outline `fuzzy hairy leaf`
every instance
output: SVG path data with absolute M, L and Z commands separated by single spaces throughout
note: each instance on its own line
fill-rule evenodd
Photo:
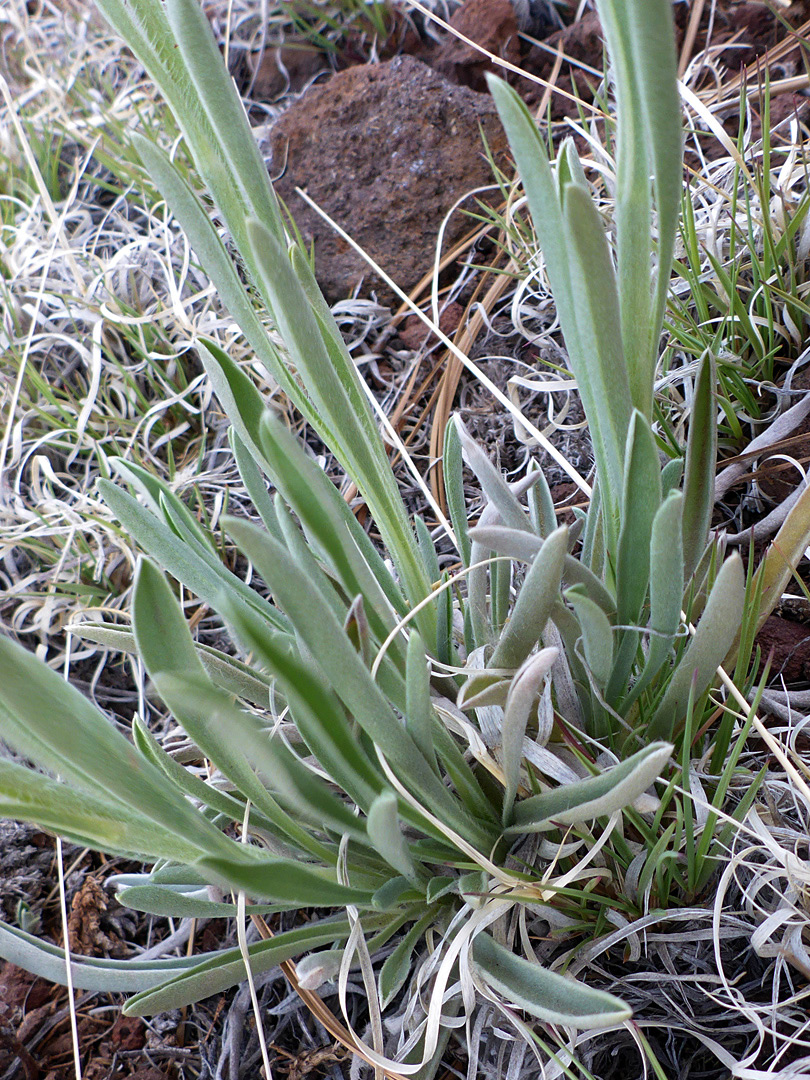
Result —
M 583 1029 L 610 1027 L 622 1023 L 631 1017 L 631 1009 L 620 999 L 544 968 L 539 962 L 526 960 L 498 943 L 488 933 L 479 933 L 472 944 L 472 957 L 479 976 L 485 985 L 502 997 L 511 1005 L 519 1008 L 545 1022 Z

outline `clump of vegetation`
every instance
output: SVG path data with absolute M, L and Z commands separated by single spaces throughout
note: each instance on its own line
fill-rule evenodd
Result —
M 428 1077 L 438 1070 L 450 1032 L 484 1000 L 496 1004 L 531 1044 L 552 1058 L 566 1044 L 557 1028 L 590 1033 L 631 1019 L 626 1001 L 541 963 L 531 935 L 541 925 L 554 929 L 551 962 L 567 942 L 569 963 L 609 925 L 628 926 L 654 908 L 673 912 L 703 902 L 762 780 L 739 763 L 754 715 L 747 702 L 752 642 L 810 540 L 805 497 L 798 501 L 757 569 L 710 534 L 717 449 L 716 371 L 711 348 L 700 354 L 683 460 L 653 427 L 658 354 L 682 200 L 682 134 L 669 0 L 601 0 L 599 7 L 614 73 L 617 105 L 615 239 L 613 250 L 572 140 L 551 161 L 533 119 L 514 90 L 493 77 L 491 87 L 518 166 L 593 441 L 597 470 L 590 505 L 573 526 L 559 526 L 548 485 L 537 467 L 510 486 L 457 421 L 446 430 L 443 469 L 448 518 L 431 506 L 458 555 L 458 572 L 441 570 L 435 536 L 422 518 L 408 519 L 367 393 L 301 247 L 289 240 L 261 157 L 204 15 L 195 0 L 99 0 L 99 6 L 161 88 L 239 256 L 237 264 L 187 172 L 142 132 L 132 136 L 134 147 L 252 350 L 361 493 L 382 538 L 381 555 L 334 486 L 226 349 L 201 333 L 194 343 L 230 425 L 230 450 L 262 526 L 226 516 L 222 525 L 271 598 L 226 567 L 211 534 L 165 481 L 139 463 L 111 455 L 99 494 L 143 551 L 132 590 L 132 627 L 84 621 L 71 629 L 91 641 L 138 655 L 157 693 L 212 771 L 206 778 L 169 755 L 139 717 L 129 743 L 79 691 L 10 640 L 0 640 L 0 735 L 46 773 L 0 761 L 0 812 L 104 852 L 134 856 L 153 869 L 116 879 L 121 903 L 158 915 L 246 919 L 308 909 L 309 921 L 257 943 L 180 960 L 75 962 L 74 985 L 132 992 L 126 1011 L 140 1015 L 185 1005 L 294 958 L 303 992 L 335 978 L 343 998 L 350 971 L 359 970 L 369 1003 L 369 1040 L 342 1028 L 347 1045 L 379 1070 Z M 63 952 L 3 924 L 0 953 L 53 980 L 64 978 Z M 234 650 L 196 643 L 182 611 L 183 589 L 220 614 Z M 487 506 L 471 528 L 462 482 L 465 460 L 480 484 Z M 399 1020 L 393 1045 L 382 1020 L 393 1007 Z M 732 698 L 717 703 L 711 692 L 721 679 Z

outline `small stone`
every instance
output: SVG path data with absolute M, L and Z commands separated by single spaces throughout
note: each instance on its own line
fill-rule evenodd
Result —
M 494 55 L 519 66 L 521 57 L 516 10 L 510 0 L 466 0 L 450 19 L 449 24 L 456 31 Z M 504 75 L 504 71 L 495 66 L 481 52 L 452 35 L 448 35 L 431 61 L 433 67 L 453 81 L 481 92 L 487 92 L 486 72 L 495 72 Z
M 408 293 L 431 267 L 441 222 L 457 200 L 475 188 L 494 183 L 479 132 L 481 127 L 498 164 L 505 165 L 507 143 L 491 97 L 454 85 L 413 57 L 401 56 L 388 62 L 352 68 L 333 76 L 326 84 L 313 86 L 280 117 L 270 133 L 272 155 L 271 174 L 283 173 L 274 186 L 292 213 L 306 245 L 314 243 L 316 278 L 330 303 L 350 297 L 361 282 L 363 296 L 374 290 L 382 304 L 398 304 L 397 297 L 350 246 L 295 193 L 300 186 Z M 442 250 L 446 251 L 474 226 L 472 221 L 456 210 L 446 226 Z M 500 192 L 495 188 L 489 198 L 500 199 Z

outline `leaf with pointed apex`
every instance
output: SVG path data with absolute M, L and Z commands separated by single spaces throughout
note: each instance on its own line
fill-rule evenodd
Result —
M 567 551 L 568 529 L 564 524 L 557 529 L 544 541 L 526 575 L 507 624 L 501 634 L 488 666 L 495 668 L 517 669 L 526 658 L 539 640 L 554 607 L 560 597 L 560 589 Z
M 544 1022 L 585 1030 L 615 1026 L 623 1023 L 631 1017 L 631 1010 L 623 1001 L 603 991 L 593 989 L 568 977 L 550 971 L 536 961 L 529 961 L 496 942 L 489 934 L 481 932 L 476 936 L 472 945 L 472 958 L 479 977 L 486 986 L 505 999 L 510 1006 L 519 1008 Z
M 574 783 L 563 785 L 545 793 L 515 803 L 513 824 L 505 831 L 507 836 L 519 835 L 523 832 L 547 831 L 553 827 L 574 824 L 609 815 L 629 805 L 659 777 L 674 748 L 668 743 L 656 742 L 638 752 L 607 771 Z
M 228 887 L 244 891 L 249 897 L 270 902 L 301 907 L 342 907 L 348 904 L 364 907 L 371 907 L 372 893 L 366 890 L 354 888 L 340 884 L 331 870 L 295 860 L 255 857 L 241 861 L 234 859 L 207 856 L 197 860 L 195 865 L 204 874 Z M 248 849 L 258 855 L 258 848 Z
M 717 455 L 717 429 L 714 400 L 715 384 L 715 368 L 711 353 L 707 352 L 703 357 L 696 382 L 690 417 L 683 488 L 683 549 L 686 583 L 692 577 L 706 549 L 714 501 L 714 483 Z
M 565 591 L 565 599 L 572 605 L 581 629 L 584 659 L 597 686 L 603 687 L 607 684 L 612 670 L 614 653 L 613 640 L 613 629 L 603 610 L 587 596 L 582 586 L 575 586 Z
M 205 959 L 158 986 L 134 995 L 124 1006 L 125 1016 L 146 1016 L 183 1007 L 208 997 L 218 995 L 245 980 L 245 962 L 240 949 L 234 948 Z M 251 971 L 255 976 L 271 970 L 282 962 L 318 947 L 347 939 L 350 927 L 345 917 L 309 923 L 305 926 L 277 934 L 273 938 L 247 946 Z M 199 957 L 192 957 L 191 961 L 199 961 Z
M 387 790 L 377 797 L 370 808 L 367 821 L 368 836 L 371 843 L 380 855 L 401 875 L 413 883 L 417 877 L 417 872 L 400 827 L 397 806 L 397 798 L 393 792 Z
M 694 700 L 698 699 L 714 681 L 718 666 L 722 664 L 737 635 L 742 620 L 745 600 L 745 573 L 740 556 L 735 552 L 723 564 L 718 573 L 694 636 L 686 649 L 648 728 L 649 738 L 667 738 L 683 723 L 690 694 L 694 690 Z
M 523 745 L 527 722 L 537 699 L 542 683 L 559 654 L 557 648 L 545 648 L 528 658 L 517 672 L 511 683 L 504 710 L 502 729 L 502 764 L 505 780 L 505 785 L 502 818 L 504 825 L 509 824 L 518 787 L 521 766 L 523 762 Z

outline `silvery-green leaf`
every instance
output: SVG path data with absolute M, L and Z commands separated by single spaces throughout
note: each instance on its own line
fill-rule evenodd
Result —
M 0 761 L 0 817 L 32 823 L 80 846 L 133 858 L 194 860 L 203 849 L 197 844 L 186 841 L 181 836 L 135 810 L 81 791 L 74 790 L 68 785 L 38 774 L 32 770 L 11 762 Z
M 124 1007 L 125 1015 L 146 1016 L 178 1008 L 221 993 L 242 982 L 246 978 L 245 961 L 239 948 L 232 948 L 208 958 L 190 957 L 191 964 L 185 963 L 186 970 L 150 990 L 145 990 L 129 999 Z M 248 946 L 250 967 L 254 976 L 270 971 L 280 963 L 314 948 L 347 939 L 349 932 L 348 922 L 344 917 L 316 921 Z
M 545 538 L 557 527 L 557 519 L 554 504 L 546 477 L 536 462 L 532 459 L 529 465 L 530 474 L 539 473 L 539 479 L 529 490 L 528 497 L 530 517 L 533 529 L 540 537 Z
M 511 679 L 511 674 L 505 677 L 501 672 L 479 672 L 468 677 L 462 685 L 456 701 L 457 707 L 465 711 L 476 708 L 505 705 Z
M 665 663 L 679 628 L 683 597 L 683 545 L 681 519 L 683 495 L 672 490 L 663 501 L 653 522 L 651 538 L 650 617 L 650 642 L 643 671 L 625 702 L 625 710 L 650 683 Z
M 665 499 L 671 491 L 678 489 L 683 472 L 684 464 L 682 458 L 676 458 L 666 462 L 661 471 L 662 499 Z
M 521 1009 L 544 1022 L 587 1030 L 615 1026 L 623 1023 L 631 1017 L 631 1010 L 623 1001 L 603 991 L 595 990 L 571 978 L 549 971 L 536 961 L 529 961 L 498 943 L 487 933 L 479 933 L 475 938 L 472 947 L 472 959 L 482 982 L 514 1008 Z
M 670 744 L 656 741 L 609 770 L 591 778 L 558 787 L 548 792 L 515 803 L 513 824 L 506 830 L 506 835 L 513 836 L 526 832 L 546 831 L 557 826 L 565 826 L 609 815 L 628 806 L 659 777 L 673 750 Z
M 528 719 L 535 704 L 544 679 L 558 656 L 558 649 L 546 648 L 526 659 L 511 682 L 504 710 L 501 737 L 502 765 L 505 783 L 502 817 L 505 826 L 510 822 L 514 802 L 517 792 L 521 767 L 523 760 L 523 745 Z
M 207 559 L 183 543 L 165 523 L 141 505 L 128 493 L 106 480 L 99 479 L 97 487 L 123 527 L 132 533 L 139 545 L 167 572 L 187 586 L 192 592 L 211 606 L 215 608 L 216 598 L 224 589 L 235 603 L 241 603 L 259 611 L 269 624 L 280 630 L 289 630 L 289 624 L 281 613 L 222 564 L 214 555 Z
M 368 814 L 367 825 L 368 837 L 375 849 L 397 872 L 411 881 L 416 881 L 417 872 L 400 827 L 397 805 L 397 799 L 393 792 L 387 791 L 382 793 L 374 800 Z
M 587 596 L 582 586 L 575 586 L 565 591 L 565 598 L 572 606 L 581 629 L 584 659 L 596 684 L 601 687 L 606 686 L 612 670 L 614 652 L 613 643 L 613 629 L 603 610 Z
M 179 794 L 167 786 L 164 775 L 147 761 L 83 695 L 25 649 L 0 636 L 0 735 L 16 750 L 92 798 L 107 803 L 113 817 L 132 812 L 175 835 L 186 846 L 225 853 L 233 845 Z
M 176 888 L 152 884 L 120 888 L 116 894 L 117 901 L 130 909 L 172 918 L 235 918 L 238 911 L 236 904 L 211 900 L 205 888 L 192 893 L 181 891 Z M 247 904 L 246 915 L 264 915 L 277 913 L 280 909 L 279 905 Z
M 406 728 L 427 761 L 436 769 L 436 758 L 433 742 L 434 712 L 431 700 L 430 679 L 428 661 L 421 638 L 417 632 L 413 632 L 408 640 L 406 678 Z
M 649 738 L 669 737 L 684 721 L 687 702 L 692 691 L 696 700 L 706 691 L 715 679 L 717 669 L 723 662 L 737 635 L 742 620 L 745 598 L 745 572 L 739 555 L 735 552 L 723 564 L 718 573 L 694 636 L 685 651 L 648 728 Z
M 617 621 L 621 624 L 634 624 L 637 620 L 645 600 L 650 573 L 650 542 L 653 520 L 661 502 L 661 469 L 657 447 L 649 424 L 641 413 L 634 409 L 628 433 L 625 461 L 622 516 L 616 573 L 617 585 Z
M 563 525 L 550 534 L 535 557 L 525 577 L 507 625 L 501 633 L 488 666 L 495 668 L 515 669 L 521 664 L 538 641 L 549 618 L 554 605 L 559 599 L 561 582 L 567 549 L 568 529 Z
M 470 436 L 458 414 L 453 419 L 459 433 L 463 455 L 468 465 L 479 481 L 487 498 L 500 517 L 505 526 L 516 530 L 529 531 L 531 527 L 530 519 L 504 479 L 485 453 Z
M 615 532 L 619 521 L 624 451 L 631 412 L 631 396 L 621 339 L 615 330 L 619 316 L 619 299 L 612 259 L 601 219 L 589 195 L 576 184 L 568 184 L 564 190 L 563 215 L 566 241 L 569 248 L 572 297 L 576 312 L 578 345 L 581 351 L 577 356 L 571 355 L 571 364 L 578 384 L 594 445 L 608 550 L 613 549 Z
M 469 534 L 474 543 L 508 557 L 529 563 L 535 558 L 545 542 L 542 538 L 533 534 L 502 526 L 487 524 L 479 524 L 471 529 Z M 582 561 L 566 553 L 564 563 L 563 580 L 572 585 L 578 584 L 583 586 L 590 597 L 596 603 L 609 615 L 614 614 L 616 609 L 615 599 L 600 580 Z
M 463 566 L 468 567 L 471 561 L 471 548 L 468 532 L 468 515 L 464 487 L 461 443 L 457 426 L 453 421 L 446 425 L 442 467 L 446 501 L 452 525 L 458 543 Z
M 192 968 L 216 954 L 145 961 L 135 958 L 127 960 L 87 957 L 71 953 L 71 976 L 74 987 L 95 992 L 143 992 L 161 984 L 179 973 Z M 51 983 L 65 985 L 67 980 L 67 967 L 64 949 L 40 940 L 22 930 L 0 921 L 0 957 Z

